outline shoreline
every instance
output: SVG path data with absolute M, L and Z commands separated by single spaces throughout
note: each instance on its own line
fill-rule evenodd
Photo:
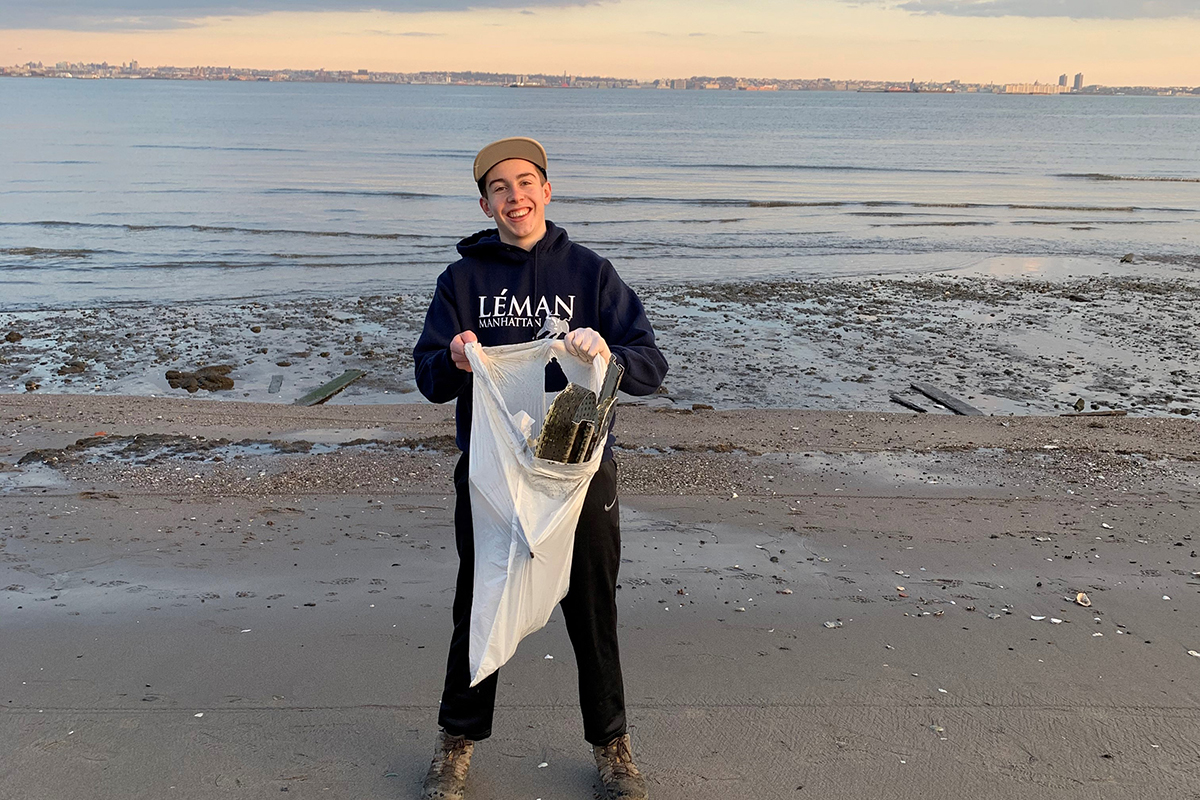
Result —
M 650 402 L 685 408 L 697 403 L 723 408 L 788 408 L 897 410 L 888 397 L 915 382 L 930 382 L 994 415 L 1067 412 L 1080 399 L 1089 410 L 1119 409 L 1142 415 L 1200 414 L 1200 377 L 1189 355 L 1200 348 L 1194 310 L 1200 291 L 1192 263 L 1161 263 L 1127 275 L 1101 264 L 1056 278 L 1019 277 L 1022 265 L 1043 270 L 1045 260 L 993 260 L 954 272 L 845 278 L 669 283 L 639 289 L 671 367 L 664 393 Z M 117 307 L 57 312 L 0 312 L 0 396 L 27 391 L 182 396 L 166 384 L 165 372 L 229 363 L 236 389 L 213 397 L 287 403 L 350 368 L 369 372 L 332 403 L 424 402 L 413 385 L 411 349 L 423 323 L 427 294 L 301 300 Z M 281 377 L 278 393 L 268 391 L 275 375 Z

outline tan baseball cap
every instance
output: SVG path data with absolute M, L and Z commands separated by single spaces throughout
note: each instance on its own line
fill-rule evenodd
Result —
M 496 141 L 482 148 L 475 158 L 473 172 L 475 182 L 481 180 L 491 168 L 502 161 L 510 159 L 522 159 L 537 165 L 543 172 L 547 172 L 547 155 L 543 146 L 534 139 L 526 137 L 511 137 Z

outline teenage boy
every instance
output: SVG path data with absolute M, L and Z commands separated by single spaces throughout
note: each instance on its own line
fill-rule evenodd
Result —
M 497 226 L 464 239 L 456 246 L 461 257 L 441 274 L 414 355 L 417 383 L 424 396 L 436 404 L 456 399 L 457 445 L 462 453 L 455 469 L 455 539 L 460 562 L 452 614 L 453 628 L 440 711 L 437 749 L 424 784 L 425 800 L 461 800 L 474 743 L 491 735 L 498 673 L 470 688 L 469 643 L 474 561 L 474 545 L 468 477 L 473 376 L 463 348 L 471 342 L 492 346 L 532 341 L 552 316 L 571 328 L 564 340 L 569 356 L 615 358 L 626 369 L 620 388 L 631 395 L 650 395 L 660 386 L 668 368 L 638 296 L 619 278 L 611 263 L 568 239 L 565 231 L 544 218 L 551 196 L 545 149 L 533 139 L 516 136 L 489 144 L 476 155 L 473 174 L 481 195 L 480 208 Z M 646 785 L 633 761 L 627 729 L 617 635 L 615 586 L 620 561 L 619 510 L 610 436 L 600 468 L 591 481 L 576 530 L 569 590 L 561 605 L 578 666 L 579 695 L 586 739 L 591 745 L 605 790 L 610 800 L 645 800 Z M 546 367 L 545 390 L 560 391 L 567 383 L 560 367 L 553 361 Z

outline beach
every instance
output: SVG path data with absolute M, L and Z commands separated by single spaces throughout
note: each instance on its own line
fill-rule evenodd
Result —
M 1200 625 L 1197 621 L 1200 428 L 1179 416 L 947 416 L 873 411 L 715 410 L 662 403 L 621 408 L 616 424 L 624 542 L 618 608 L 633 745 L 655 798 L 902 797 L 1191 797 L 1200 740 Z M 452 408 L 413 403 L 321 406 L 33 393 L 0 396 L 0 626 L 1 797 L 12 798 L 414 797 L 433 742 L 456 566 L 451 520 Z M 474 797 L 592 797 L 594 771 L 579 723 L 572 654 L 558 614 L 503 668 L 495 733 L 477 748 L 468 787 Z
M 818 798 L 1199 798 L 1200 686 L 1200 426 L 1198 107 L 1188 99 L 1147 97 L 1023 97 L 961 93 L 518 91 L 480 87 L 46 79 L 0 82 L 11 116 L 0 137 L 14 156 L 0 192 L 0 800 L 261 797 L 415 798 L 433 746 L 457 565 L 453 536 L 454 406 L 430 406 L 416 389 L 412 355 L 435 285 L 461 238 L 486 225 L 467 165 L 499 129 L 536 134 L 549 151 L 553 222 L 608 259 L 641 299 L 671 370 L 656 394 L 621 398 L 615 428 L 623 543 L 618 622 L 633 747 L 656 800 Z M 574 659 L 559 613 L 502 669 L 495 735 L 477 747 L 467 787 L 472 800 L 592 798 L 596 774 L 578 716 Z M 363 373 L 323 406 L 294 404 L 322 383 Z M 975 408 L 979 416 L 957 416 L 929 397 L 929 386 Z

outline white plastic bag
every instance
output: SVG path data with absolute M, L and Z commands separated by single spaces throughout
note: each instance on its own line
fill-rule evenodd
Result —
M 473 342 L 464 348 L 474 375 L 469 471 L 475 559 L 469 652 L 472 687 L 495 671 L 511 657 L 521 639 L 545 626 L 555 606 L 568 592 L 575 530 L 588 487 L 603 458 L 604 446 L 598 446 L 588 462 L 566 464 L 535 458 L 528 441 L 538 435 L 549 403 L 544 387 L 545 364 L 554 357 L 569 381 L 599 392 L 608 365 L 598 355 L 590 365 L 566 353 L 562 341 L 542 340 L 522 344 L 485 348 Z

